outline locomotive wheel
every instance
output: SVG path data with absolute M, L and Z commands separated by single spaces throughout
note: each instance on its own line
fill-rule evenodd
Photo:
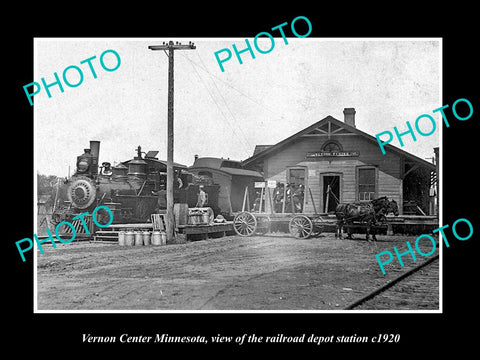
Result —
M 250 236 L 255 233 L 257 226 L 257 221 L 254 215 L 249 212 L 241 212 L 235 216 L 233 221 L 234 229 L 237 234 L 241 236 L 246 236 L 244 237 Z
M 98 209 L 95 215 L 95 217 L 98 223 L 102 225 L 103 225 L 107 224 L 110 220 L 111 219 L 110 215 L 107 210 L 103 209 L 105 208 L 102 208 Z
M 303 215 L 296 215 L 290 220 L 289 224 L 289 228 L 290 234 L 296 238 L 300 238 L 305 239 L 312 235 L 313 229 L 313 224 L 311 220 L 307 216 Z

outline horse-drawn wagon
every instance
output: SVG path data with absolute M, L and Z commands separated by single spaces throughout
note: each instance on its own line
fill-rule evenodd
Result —
M 241 236 L 251 236 L 255 234 L 263 234 L 270 232 L 273 223 L 288 223 L 288 231 L 295 238 L 303 239 L 320 234 L 327 227 L 336 227 L 336 236 L 342 237 L 343 226 L 347 228 L 349 237 L 351 237 L 351 227 L 365 227 L 368 241 L 370 232 L 380 223 L 385 223 L 387 213 L 393 213 L 398 216 L 398 207 L 395 201 L 383 197 L 366 202 L 351 204 L 342 203 L 337 206 L 335 212 L 335 219 L 325 214 L 320 215 L 317 211 L 310 189 L 308 189 L 315 213 L 303 213 L 303 202 L 304 190 L 302 186 L 295 187 L 289 184 L 282 187 L 277 184 L 273 187 L 266 181 L 263 186 L 259 183 L 256 184 L 261 190 L 251 208 L 247 189 L 246 187 L 242 209 L 234 218 L 233 222 L 235 232 Z M 375 231 L 371 234 L 375 240 Z

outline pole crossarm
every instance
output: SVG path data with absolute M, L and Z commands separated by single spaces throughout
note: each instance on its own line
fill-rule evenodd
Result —
M 169 44 L 159 45 L 152 45 L 147 47 L 151 50 L 171 50 L 169 49 L 176 50 L 181 50 L 196 49 L 196 46 L 191 41 L 190 43 L 185 45 L 180 43 L 174 44 L 173 41 L 170 41 Z

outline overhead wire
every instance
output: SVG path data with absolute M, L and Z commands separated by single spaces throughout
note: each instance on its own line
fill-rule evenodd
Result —
M 183 55 L 181 56 L 183 56 L 189 61 L 192 67 L 199 78 L 202 84 L 205 88 L 207 92 L 225 120 L 227 124 L 231 129 L 234 135 L 240 138 L 235 130 L 235 128 L 231 125 L 229 120 L 219 105 L 217 101 L 203 79 L 198 72 L 193 62 L 187 56 Z M 252 151 L 251 146 L 242 131 L 244 144 L 248 147 L 247 153 Z
M 215 81 L 212 78 L 212 81 L 216 89 L 223 101 L 225 105 L 225 106 L 233 119 L 234 119 L 236 124 L 238 124 L 238 122 L 235 116 L 232 112 L 225 98 L 220 90 L 217 85 Z M 248 140 L 241 126 L 239 128 L 241 132 L 249 147 L 250 152 L 253 147 Z M 205 66 L 205 65 L 199 54 L 197 53 L 203 66 Z
M 188 57 L 189 60 L 211 76 L 237 92 L 241 95 L 243 96 L 257 105 L 265 109 L 274 114 L 276 114 L 276 112 L 270 108 L 254 99 L 243 92 L 219 77 L 213 74 L 208 70 L 203 61 L 199 53 L 197 52 L 196 52 L 203 66 L 201 66 L 193 60 L 189 58 Z M 187 57 L 186 55 L 182 54 L 183 56 Z
M 199 59 L 203 66 L 201 66 L 190 58 L 188 60 L 207 73 L 211 77 L 214 84 L 220 94 L 224 98 L 222 94 L 218 88 L 213 78 L 217 79 L 219 81 L 237 92 L 246 98 L 262 108 L 277 116 L 279 120 L 284 121 L 286 120 L 283 114 L 280 114 L 276 111 L 261 103 L 254 99 L 235 87 L 209 71 L 206 66 L 201 57 L 199 52 L 196 53 Z M 226 104 L 225 98 L 224 101 Z M 182 54 L 183 56 L 187 56 Z

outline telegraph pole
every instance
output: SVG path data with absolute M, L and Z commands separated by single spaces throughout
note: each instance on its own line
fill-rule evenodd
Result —
M 168 112 L 167 135 L 167 196 L 166 221 L 166 230 L 167 242 L 170 243 L 174 241 L 174 205 L 173 188 L 174 176 L 173 165 L 174 143 L 174 50 L 178 50 L 197 49 L 191 41 L 188 45 L 183 45 L 178 42 L 169 41 L 169 44 L 157 45 L 148 46 L 149 49 L 154 50 L 168 50 L 169 65 L 168 72 Z

